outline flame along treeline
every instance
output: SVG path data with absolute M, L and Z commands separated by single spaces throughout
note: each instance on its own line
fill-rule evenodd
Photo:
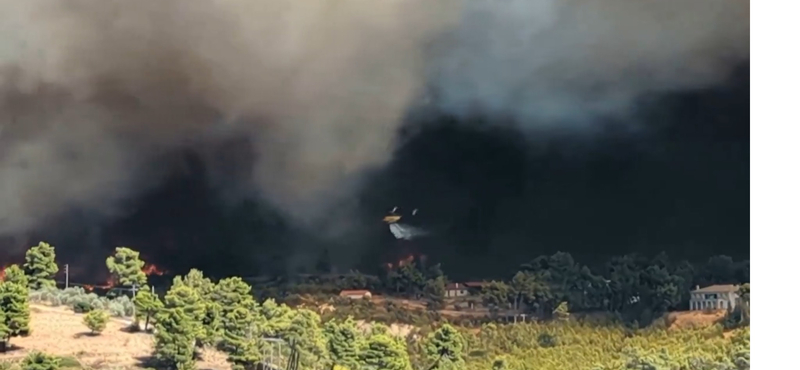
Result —
M 422 263 L 426 262 L 427 256 L 421 253 L 417 258 L 414 254 L 409 254 L 406 256 L 401 258 L 393 263 L 386 263 L 385 266 L 387 269 L 391 270 L 395 268 L 399 268 L 412 263 L 416 260 L 418 260 Z
M 114 277 L 109 274 L 104 283 L 100 285 L 80 284 L 88 291 L 92 291 L 97 288 L 104 289 L 109 289 L 115 286 L 117 282 L 115 281 Z M 142 269 L 142 271 L 145 275 L 150 276 L 152 275 L 161 276 L 168 272 L 168 271 L 162 269 L 154 264 L 146 263 Z M 0 267 L 0 280 L 5 280 L 5 269 L 12 264 L 8 263 Z
M 160 268 L 154 264 L 145 264 L 141 271 L 146 274 L 145 275 L 149 276 L 153 275 L 160 276 L 164 275 L 168 271 L 160 269 Z M 109 275 L 106 279 L 105 283 L 101 285 L 97 286 L 89 285 L 82 285 L 88 291 L 92 291 L 96 288 L 105 289 L 109 289 L 114 287 L 117 283 L 113 276 Z

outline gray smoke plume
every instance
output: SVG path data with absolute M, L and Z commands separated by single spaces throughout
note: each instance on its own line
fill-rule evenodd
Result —
M 119 0 L 99 1 L 1 0 L 0 27 L 0 205 L 0 234 L 28 229 L 71 207 L 91 208 L 96 212 L 114 214 L 120 202 L 159 180 L 158 161 L 164 153 L 180 146 L 202 148 L 229 137 L 246 136 L 253 144 L 255 162 L 247 179 L 259 192 L 294 215 L 309 216 L 323 207 L 314 202 L 362 168 L 383 163 L 391 154 L 392 138 L 400 117 L 421 81 L 423 43 L 448 23 L 442 12 L 427 1 L 243 0 L 193 1 Z
M 510 115 L 522 123 L 533 122 L 539 125 L 585 122 L 586 118 L 627 113 L 637 98 L 648 93 L 706 87 L 726 79 L 732 67 L 749 57 L 749 0 L 504 0 L 500 1 L 466 1 L 460 20 L 460 25 L 442 37 L 431 72 L 431 83 L 436 89 L 438 103 L 453 114 L 468 114 L 476 110 L 483 113 Z
M 722 80 L 732 65 L 749 54 L 749 2 L 744 0 L 435 0 L 212 0 L 200 1 L 178 0 L 0 0 L 0 155 L 0 237 L 30 230 L 75 207 L 110 218 L 124 211 L 122 205 L 143 190 L 157 184 L 164 175 L 166 154 L 182 147 L 202 152 L 210 163 L 220 162 L 211 149 L 232 138 L 246 138 L 252 149 L 252 164 L 222 163 L 216 167 L 243 167 L 237 180 L 221 175 L 212 180 L 224 186 L 252 189 L 300 220 L 311 220 L 356 188 L 361 170 L 382 165 L 391 157 L 395 132 L 405 112 L 425 86 L 436 90 L 434 103 L 455 114 L 476 110 L 548 119 L 626 111 L 635 98 L 647 92 L 708 86 Z

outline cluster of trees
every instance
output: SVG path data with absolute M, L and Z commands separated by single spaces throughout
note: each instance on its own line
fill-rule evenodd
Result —
M 561 303 L 568 303 L 569 309 L 577 311 L 602 311 L 619 313 L 626 319 L 649 322 L 669 310 L 688 308 L 689 293 L 696 285 L 719 284 L 743 284 L 749 282 L 749 261 L 736 263 L 728 256 L 713 256 L 704 267 L 698 268 L 685 261 L 674 263 L 663 253 L 649 259 L 639 255 L 629 255 L 612 258 L 598 272 L 576 262 L 569 254 L 560 252 L 549 256 L 543 256 L 523 265 L 508 282 L 494 281 L 485 286 L 482 293 L 483 300 L 492 307 L 522 308 L 542 316 L 549 316 Z
M 6 351 L 10 342 L 11 338 L 30 335 L 30 317 L 29 300 L 31 292 L 52 289 L 56 287 L 55 275 L 58 271 L 55 249 L 52 245 L 41 241 L 39 244 L 28 249 L 25 255 L 25 262 L 21 267 L 15 263 L 4 268 L 2 281 L 0 281 L 0 351 Z M 121 247 L 116 249 L 115 254 L 107 259 L 107 265 L 115 280 L 125 285 L 146 284 L 147 277 L 142 270 L 144 262 L 139 259 L 139 253 L 128 248 Z M 101 333 L 109 319 L 109 314 L 103 309 L 94 309 L 87 315 L 84 322 L 93 334 Z
M 724 369 L 749 369 L 749 326 L 738 325 L 732 334 L 722 335 L 723 326 L 695 329 L 663 330 L 658 325 L 643 329 L 605 323 L 597 325 L 569 320 L 569 310 L 605 310 L 624 312 L 646 309 L 663 310 L 677 306 L 694 283 L 727 283 L 745 277 L 742 267 L 723 257 L 712 258 L 705 270 L 695 271 L 686 263 L 673 264 L 663 256 L 651 259 L 629 256 L 612 259 L 601 274 L 577 263 L 565 252 L 539 258 L 523 266 L 508 282 L 494 281 L 485 286 L 481 298 L 494 307 L 523 308 L 557 319 L 546 322 L 529 322 L 510 325 L 486 324 L 478 329 L 435 323 L 414 330 L 407 336 L 396 335 L 384 324 L 358 322 L 350 317 L 324 319 L 314 310 L 301 307 L 293 308 L 272 299 L 258 300 L 252 293 L 252 287 L 237 276 L 213 281 L 197 269 L 176 278 L 163 298 L 149 290 L 138 252 L 125 248 L 118 248 L 106 263 L 118 284 L 140 287 L 133 301 L 136 311 L 133 327 L 154 332 L 154 357 L 161 366 L 172 369 L 193 369 L 201 348 L 210 347 L 223 351 L 234 369 L 250 369 L 271 356 L 285 363 L 294 352 L 302 369 L 468 370 L 489 369 L 562 369 L 567 367 L 605 369 L 627 368 Z M 29 249 L 24 266 L 9 265 L 0 286 L 0 336 L 4 347 L 12 337 L 30 334 L 29 291 L 54 288 L 57 269 L 54 248 L 45 242 Z M 433 297 L 443 291 L 446 278 L 438 265 L 425 269 L 408 263 L 380 278 L 379 283 L 397 293 Z M 100 307 L 94 307 L 84 318 L 85 325 L 95 334 L 103 331 L 110 315 Z M 46 355 L 37 355 L 31 363 L 52 363 Z M 743 285 L 741 296 L 749 301 L 749 285 Z M 736 319 L 741 324 L 749 314 L 749 309 Z
M 30 335 L 30 322 L 29 295 L 30 289 L 40 289 L 48 287 L 55 287 L 55 275 L 58 269 L 55 259 L 55 248 L 46 243 L 42 242 L 26 251 L 25 262 L 21 268 L 17 265 L 10 265 L 4 269 L 4 277 L 0 284 L 0 351 L 5 352 L 12 337 L 25 336 Z
M 200 347 L 211 346 L 225 352 L 234 369 L 251 368 L 273 353 L 286 359 L 292 349 L 298 353 L 301 368 L 317 369 L 337 366 L 354 369 L 370 366 L 378 369 L 395 370 L 409 370 L 411 365 L 405 338 L 389 335 L 389 328 L 380 324 L 371 325 L 369 329 L 360 328 L 353 319 L 323 321 L 318 312 L 303 308 L 294 309 L 270 299 L 258 303 L 251 293 L 251 286 L 237 277 L 226 278 L 214 283 L 197 270 L 191 270 L 185 277 L 178 276 L 162 301 L 145 289 L 138 293 L 135 302 L 140 309 L 136 311 L 146 323 L 153 316 L 155 320 L 155 356 L 161 364 L 170 368 L 183 369 L 192 368 Z M 462 361 L 460 349 L 464 340 L 452 326 L 445 325 L 432 333 L 429 340 L 429 359 L 435 368 Z M 283 345 L 278 345 L 274 339 L 282 340 Z
M 688 308 L 689 293 L 697 285 L 704 286 L 712 284 L 743 284 L 749 282 L 749 261 L 736 262 L 729 256 L 713 256 L 705 264 L 695 265 L 685 261 L 672 261 L 664 252 L 651 258 L 635 254 L 626 255 L 612 258 L 603 265 L 592 268 L 579 263 L 568 253 L 559 252 L 549 256 L 542 256 L 522 265 L 506 279 L 488 282 L 479 294 L 485 304 L 497 310 L 512 309 L 541 317 L 548 317 L 554 314 L 556 308 L 563 303 L 572 311 L 602 311 L 619 313 L 624 319 L 648 322 L 669 310 Z M 428 299 L 435 307 L 441 305 L 448 280 L 439 265 L 425 266 L 410 262 L 386 271 L 378 277 L 369 277 L 358 274 L 343 277 L 339 285 L 343 288 L 361 288 L 394 295 L 402 295 Z

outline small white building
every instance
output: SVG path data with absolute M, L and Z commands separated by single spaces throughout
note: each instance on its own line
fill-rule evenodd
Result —
M 735 308 L 739 299 L 738 294 L 739 285 L 713 285 L 702 288 L 698 286 L 691 292 L 690 301 L 690 310 L 725 310 Z
M 446 285 L 445 290 L 445 297 L 452 298 L 466 296 L 469 294 L 468 288 L 464 284 L 458 283 L 451 283 Z
M 372 295 L 370 291 L 366 290 L 342 290 L 338 296 L 353 299 L 371 299 Z
M 445 297 L 449 298 L 453 298 L 469 296 L 472 293 L 479 291 L 486 283 L 484 282 L 467 282 L 463 283 L 451 283 L 446 285 L 445 290 Z

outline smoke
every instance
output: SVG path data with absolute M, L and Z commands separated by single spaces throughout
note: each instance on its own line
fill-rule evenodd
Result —
M 647 0 L 435 0 L 305 0 L 171 0 L 59 0 L 0 0 L 0 137 L 0 236 L 27 232 L 74 208 L 110 219 L 125 212 L 128 203 L 145 190 L 157 185 L 174 167 L 172 153 L 189 148 L 207 161 L 212 182 L 222 188 L 259 194 L 301 222 L 323 218 L 325 210 L 359 187 L 359 174 L 366 169 L 379 167 L 391 159 L 396 133 L 408 109 L 426 89 L 432 89 L 432 104 L 450 113 L 467 114 L 476 110 L 492 114 L 509 114 L 521 122 L 565 122 L 575 117 L 627 112 L 637 97 L 647 93 L 708 86 L 722 81 L 733 64 L 749 54 L 749 1 L 740 0 L 671 1 Z
M 439 104 L 449 113 L 463 115 L 477 111 L 490 115 L 509 115 L 527 127 L 533 122 L 540 127 L 571 124 L 583 130 L 583 124 L 598 116 L 623 115 L 630 112 L 637 99 L 646 94 L 707 87 L 725 80 L 734 66 L 749 58 L 749 0 L 664 1 L 658 0 L 505 0 L 501 1 L 466 1 L 459 27 L 449 31 L 440 41 L 435 63 L 430 70 L 431 84 L 435 87 Z
M 260 1 L 256 0 L 194 1 L 5 1 L 1 2 L 0 90 L 0 234 L 27 229 L 72 207 L 88 208 L 103 214 L 120 213 L 119 204 L 158 181 L 166 154 L 177 148 L 192 148 L 213 161 L 216 154 L 208 150 L 233 137 L 246 137 L 250 143 L 252 163 L 224 163 L 223 167 L 244 166 L 244 179 L 213 179 L 218 183 L 241 181 L 297 217 L 311 217 L 323 207 L 314 203 L 361 169 L 380 164 L 390 157 L 393 134 L 409 101 L 419 87 L 423 65 L 421 45 L 448 22 L 436 6 L 422 1 Z

